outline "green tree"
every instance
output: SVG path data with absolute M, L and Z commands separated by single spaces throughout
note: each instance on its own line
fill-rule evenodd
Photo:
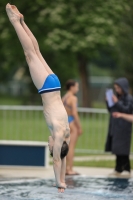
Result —
M 42 0 L 34 0 L 34 2 L 25 0 L 21 1 L 11 1 L 18 7 L 25 16 L 25 20 L 39 41 L 40 48 L 46 60 L 54 71 L 58 74 L 63 84 L 69 77 L 73 78 L 78 73 L 81 80 L 82 90 L 82 98 L 83 106 L 89 106 L 91 105 L 89 89 L 89 82 L 88 77 L 90 76 L 88 68 L 90 61 L 95 59 L 100 53 L 102 49 L 110 48 L 114 53 L 118 44 L 117 40 L 119 33 L 119 25 L 123 11 L 123 2 L 126 0 L 118 0 L 120 1 L 112 0 L 108 1 L 98 0 L 93 1 L 91 0 Z M 15 68 L 21 65 L 26 66 L 21 48 L 19 42 L 16 38 L 16 35 L 7 18 L 5 11 L 6 0 L 2 0 L 0 3 L 1 23 L 0 25 L 1 37 L 0 43 L 1 47 L 0 53 L 1 57 L 1 65 L 4 73 L 10 72 L 12 68 Z
M 69 55 L 69 60 L 66 54 L 65 54 L 60 51 L 51 48 L 51 46 L 45 44 L 45 42 L 46 38 L 50 31 L 52 31 L 54 27 L 56 24 L 50 22 L 50 21 L 49 17 L 44 18 L 42 15 L 42 9 L 48 7 L 46 8 L 51 7 L 51 3 L 50 2 L 47 6 L 47 1 L 41 1 L 37 0 L 33 2 L 29 1 L 17 1 L 13 0 L 15 1 L 11 1 L 11 3 L 16 5 L 21 11 L 24 14 L 26 23 L 27 23 L 37 38 L 42 53 L 44 57 L 48 63 L 55 73 L 57 73 L 61 81 L 62 85 L 64 85 L 64 84 L 69 77 L 73 77 L 77 76 L 77 73 L 75 59 L 73 54 Z M 7 2 L 6 0 L 2 0 L 0 3 L 0 47 L 1 45 L 0 52 L 0 63 L 1 69 L 0 78 L 0 82 L 6 81 L 11 78 L 13 74 L 17 68 L 22 66 L 26 68 L 25 73 L 30 77 L 26 62 L 24 56 L 23 51 L 19 42 L 16 36 L 16 34 L 12 26 L 9 21 L 5 11 L 5 6 Z M 32 90 L 32 92 L 36 92 L 35 88 L 32 83 L 30 86 Z M 68 69 L 68 66 L 70 66 L 71 70 Z
M 118 52 L 117 51 L 118 57 L 119 71 L 121 71 L 121 75 L 126 76 L 129 80 L 131 84 L 132 88 L 133 88 L 133 51 L 133 1 L 124 0 L 123 7 L 123 12 L 121 16 L 121 21 L 119 25 L 119 31 L 118 44 L 117 48 Z
M 41 12 L 41 14 L 45 19 L 47 16 L 50 21 L 49 23 L 54 24 L 53 26 L 54 28 L 49 32 L 45 41 L 45 44 L 49 46 L 54 50 L 62 51 L 67 52 L 67 57 L 70 54 L 75 54 L 75 58 L 77 59 L 77 64 L 82 86 L 83 100 L 83 106 L 91 106 L 89 90 L 88 88 L 89 84 L 88 82 L 89 72 L 87 69 L 87 66 L 90 60 L 96 57 L 100 52 L 100 48 L 107 46 L 115 47 L 116 43 L 116 37 L 118 32 L 119 22 L 122 10 L 123 9 L 121 5 L 122 1 L 117 2 L 114 0 L 107 1 L 99 0 L 92 1 L 84 0 L 82 2 L 79 0 L 68 0 L 66 4 L 66 0 L 60 0 L 56 1 L 51 1 L 51 5 L 49 8 L 45 8 Z

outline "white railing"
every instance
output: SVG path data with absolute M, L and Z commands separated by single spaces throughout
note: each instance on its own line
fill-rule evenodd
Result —
M 10 106 L 6 105 L 4 106 L 0 106 L 0 140 L 16 140 L 39 141 L 47 141 L 48 139 L 49 131 L 45 122 L 42 110 L 42 106 Z M 77 152 L 86 153 L 104 153 L 104 149 L 106 137 L 108 129 L 108 124 L 109 116 L 106 109 L 81 108 L 78 108 L 83 130 L 83 134 L 79 137 L 76 149 Z M 132 153 L 133 151 L 133 144 L 132 146 Z

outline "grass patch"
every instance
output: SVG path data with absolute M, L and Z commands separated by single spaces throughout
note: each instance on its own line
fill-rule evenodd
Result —
M 114 154 L 109 153 L 104 153 L 106 152 L 100 153 L 94 153 L 96 152 L 92 153 L 85 153 L 75 152 L 75 154 L 74 155 L 78 157 L 79 155 L 79 157 L 82 156 L 82 157 L 86 156 L 90 157 L 88 156 L 110 156 Z
M 76 161 L 74 162 L 74 166 L 91 167 L 97 167 L 110 168 L 114 168 L 115 166 L 115 160 L 101 160 L 99 161 L 93 160 L 89 161 L 85 161 L 79 162 L 81 161 Z M 131 160 L 131 169 L 133 169 L 133 160 Z
M 28 140 L 47 141 L 48 139 L 49 131 L 46 124 L 42 111 L 21 111 L 13 110 L 15 111 L 8 110 L 10 111 L 5 111 L 0 110 L 0 139 L 13 140 Z M 87 114 L 83 115 L 81 114 L 80 116 L 83 129 L 83 135 L 79 137 L 77 145 L 77 148 L 80 149 L 103 150 L 105 142 L 107 129 L 108 119 L 107 115 L 101 116 L 101 118 L 100 119 L 98 115 L 91 115 Z
M 0 110 L 0 140 L 21 140 L 42 141 L 46 141 L 48 140 L 49 132 L 42 111 L 30 111 L 4 110 Z M 85 113 L 87 114 L 80 113 L 80 117 L 83 130 L 83 134 L 79 137 L 76 148 L 78 149 L 93 150 L 91 151 L 96 150 L 96 154 L 100 153 L 99 152 L 99 151 L 103 151 L 104 153 L 104 149 L 106 138 L 108 127 L 108 115 L 106 114 L 91 114 Z M 133 153 L 133 141 L 132 139 L 131 150 Z M 88 154 L 89 153 L 83 153 L 83 156 L 84 155 L 88 155 Z M 76 155 L 82 155 L 82 154 L 76 153 Z M 90 155 L 93 153 L 89 154 Z
M 7 96 L 9 97 L 2 95 L 1 94 L 0 101 L 0 105 L 21 105 L 22 103 L 22 97 L 21 97 L 15 96 L 17 97 L 13 96 Z
M 109 168 L 114 168 L 115 166 L 115 161 L 113 160 L 101 160 L 99 161 L 93 160 L 89 161 L 81 161 L 83 162 L 79 161 L 75 161 L 74 164 L 74 166 L 87 167 L 94 167 Z M 133 160 L 131 160 L 131 168 L 133 171 Z M 52 161 L 51 163 L 50 161 L 50 165 L 53 165 Z

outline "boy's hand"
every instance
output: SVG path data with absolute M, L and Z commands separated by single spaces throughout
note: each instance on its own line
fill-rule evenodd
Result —
M 66 184 L 61 182 L 59 186 L 58 184 L 58 192 L 63 193 L 64 193 L 65 190 L 67 186 L 66 185 Z
M 53 184 L 53 186 L 58 188 L 58 192 L 60 193 L 64 193 L 64 192 L 66 188 L 67 187 L 65 183 L 61 182 L 58 186 L 55 184 Z
M 58 188 L 62 188 L 66 189 L 66 184 L 62 182 L 61 181 L 59 185 L 58 183 Z
M 118 98 L 114 95 L 112 97 L 113 102 L 116 103 L 118 102 Z

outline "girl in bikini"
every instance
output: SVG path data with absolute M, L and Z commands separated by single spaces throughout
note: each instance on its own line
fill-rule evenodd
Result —
M 41 54 L 39 48 L 37 41 L 32 33 L 26 24 L 25 24 L 23 16 L 14 5 L 10 5 L 9 2 L 6 6 L 6 11 L 10 21 L 14 28 L 16 32 L 23 49 L 26 60 L 29 67 L 30 73 L 34 84 L 38 90 L 38 92 L 41 96 L 43 104 L 43 110 L 45 118 L 51 134 L 51 137 L 49 137 L 49 148 L 50 152 L 53 157 L 53 165 L 57 187 L 59 192 L 63 192 L 66 187 L 65 181 L 66 161 L 66 156 L 68 152 L 68 146 L 70 139 L 70 133 L 67 114 L 61 99 L 60 92 L 61 85 L 59 80 L 57 76 L 53 72 L 47 64 Z
M 70 127 L 71 141 L 70 140 L 69 151 L 67 157 L 67 164 L 66 171 L 66 175 L 78 175 L 78 173 L 73 170 L 73 166 L 74 152 L 75 146 L 79 135 L 81 135 L 82 131 L 82 130 L 78 114 L 77 110 L 78 100 L 76 96 L 74 95 L 78 92 L 79 88 L 79 84 L 76 81 L 72 80 L 68 80 L 66 84 L 66 88 L 67 92 L 62 99 L 64 105 L 68 115 L 68 119 Z

